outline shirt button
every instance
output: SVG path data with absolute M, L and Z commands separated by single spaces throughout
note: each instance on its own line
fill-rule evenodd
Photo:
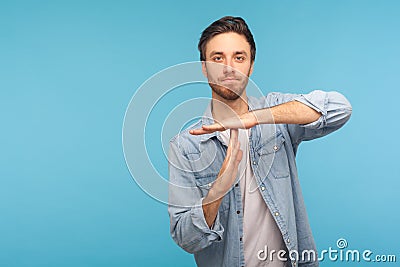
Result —
M 211 187 L 212 185 L 212 183 L 210 183 L 209 182 L 208 187 Z
M 279 147 L 276 145 L 275 144 L 273 148 L 276 152 L 277 151 Z
M 275 216 L 279 216 L 279 212 L 275 212 Z
M 265 186 L 262 186 L 261 189 L 263 192 L 265 190 Z
M 287 243 L 290 243 L 290 239 L 287 239 Z
M 238 209 L 237 214 L 240 214 L 240 211 Z
M 257 162 L 253 161 L 253 165 L 256 165 L 256 163 Z

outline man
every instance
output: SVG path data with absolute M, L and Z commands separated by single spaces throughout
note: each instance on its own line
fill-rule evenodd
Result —
M 212 99 L 202 119 L 170 140 L 169 168 L 170 188 L 168 209 L 170 217 L 171 235 L 175 242 L 189 253 L 193 253 L 198 266 L 318 266 L 315 244 L 309 224 L 298 179 L 295 158 L 297 148 L 301 141 L 317 138 L 339 129 L 350 117 L 352 108 L 344 96 L 336 92 L 314 91 L 308 94 L 293 94 L 271 93 L 259 99 L 246 95 L 246 87 L 253 70 L 256 50 L 252 34 L 241 17 L 222 17 L 204 30 L 198 45 L 204 73 L 212 90 Z

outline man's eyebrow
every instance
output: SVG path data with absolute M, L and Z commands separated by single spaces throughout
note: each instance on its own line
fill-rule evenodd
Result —
M 238 54 L 243 54 L 247 56 L 247 53 L 243 50 L 239 51 L 237 51 L 233 54 L 237 55 Z
M 210 57 L 214 55 L 223 55 L 224 53 L 220 51 L 213 51 L 210 53 Z M 235 50 L 234 55 L 243 54 L 247 56 L 247 55 L 246 51 L 242 50 L 238 51 L 236 51 Z
M 211 56 L 218 54 L 221 54 L 222 56 L 223 52 L 219 51 L 213 51 L 210 53 L 210 57 Z

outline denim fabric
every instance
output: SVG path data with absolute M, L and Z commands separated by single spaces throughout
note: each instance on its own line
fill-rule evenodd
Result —
M 197 136 L 189 134 L 189 130 L 213 123 L 210 103 L 201 120 L 187 128 L 170 140 L 169 161 L 169 178 L 170 182 L 168 211 L 170 218 L 170 232 L 174 241 L 187 252 L 193 253 L 198 266 L 222 266 L 233 267 L 245 265 L 242 240 L 243 226 L 241 195 L 239 186 L 235 186 L 224 196 L 215 221 L 210 230 L 206 223 L 201 204 L 213 182 L 217 177 L 225 157 L 227 147 L 222 143 L 218 132 Z M 338 92 L 327 92 L 316 90 L 306 94 L 293 94 L 271 93 L 261 98 L 248 97 L 249 110 L 270 107 L 294 100 L 302 103 L 321 113 L 320 119 L 307 125 L 283 124 L 264 124 L 253 127 L 249 139 L 251 165 L 263 198 L 279 228 L 288 251 L 296 251 L 300 256 L 304 250 L 316 250 L 314 239 L 310 227 L 299 182 L 295 160 L 297 148 L 301 142 L 324 136 L 338 129 L 346 123 L 350 117 L 352 108 L 347 99 Z M 297 261 L 293 260 L 289 262 L 291 266 L 319 266 L 318 261 L 311 261 L 301 258 Z

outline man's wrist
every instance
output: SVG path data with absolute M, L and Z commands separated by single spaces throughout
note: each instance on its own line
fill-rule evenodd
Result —
M 221 201 L 223 197 L 226 192 L 224 192 L 218 188 L 216 188 L 215 182 L 212 187 L 210 189 L 204 200 L 205 200 L 206 203 L 205 204 L 213 203 L 214 202 L 216 203 Z M 204 201 L 203 202 L 204 204 Z
M 254 110 L 252 111 L 254 115 L 256 121 L 256 125 L 261 124 L 273 124 L 274 122 L 272 113 L 270 108 L 263 108 L 265 109 L 260 109 Z

